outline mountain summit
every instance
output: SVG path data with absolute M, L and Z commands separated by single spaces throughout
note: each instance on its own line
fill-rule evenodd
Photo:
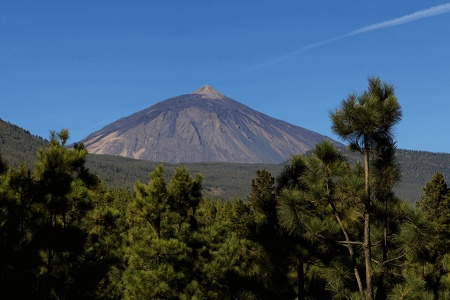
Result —
M 313 148 L 316 143 L 328 138 L 317 133 L 268 116 L 252 109 L 228 97 L 209 86 L 205 85 L 190 94 L 170 98 L 133 114 L 118 120 L 89 135 L 81 141 L 90 153 L 115 155 L 151 161 L 176 163 L 187 162 L 221 162 L 244 163 L 280 163 L 287 160 L 293 154 L 304 153 Z
M 193 92 L 192 94 L 199 94 L 211 99 L 216 99 L 225 98 L 227 97 L 213 88 L 207 85 L 203 85 L 205 86 L 202 86 Z

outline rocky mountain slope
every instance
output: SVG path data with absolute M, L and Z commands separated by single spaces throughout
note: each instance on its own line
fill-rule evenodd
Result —
M 115 155 L 153 161 L 174 163 L 187 162 L 220 162 L 243 163 L 280 163 L 287 160 L 292 154 L 303 153 L 313 148 L 316 143 L 328 137 L 268 116 L 252 109 L 226 96 L 209 86 L 203 86 L 192 93 L 171 98 L 116 121 L 93 133 L 82 140 L 90 153 Z

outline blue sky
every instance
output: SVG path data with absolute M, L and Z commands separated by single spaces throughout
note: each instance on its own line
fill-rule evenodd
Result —
M 233 1 L 19 1 L 4 0 L 0 4 L 0 118 L 27 129 L 33 134 L 48 138 L 50 130 L 68 129 L 73 143 L 111 122 L 171 97 L 190 93 L 203 85 L 208 84 L 228 96 L 260 112 L 337 139 L 330 130 L 329 112 L 351 93 L 366 90 L 368 76 L 378 76 L 384 81 L 394 84 L 404 117 L 395 130 L 398 147 L 403 149 L 450 153 L 450 1 L 289 1 Z

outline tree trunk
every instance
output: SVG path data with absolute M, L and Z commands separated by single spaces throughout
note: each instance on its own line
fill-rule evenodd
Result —
M 297 265 L 297 276 L 298 294 L 298 299 L 300 300 L 304 300 L 306 299 L 304 283 L 304 264 L 302 260 L 300 259 L 299 258 Z
M 382 259 L 381 264 L 382 270 L 380 275 L 378 279 L 377 286 L 376 300 L 381 300 L 386 299 L 386 290 L 384 284 L 384 278 L 386 270 L 385 262 L 387 261 L 387 253 L 388 249 L 387 245 L 388 233 L 388 210 L 387 199 L 385 195 L 384 197 L 384 227 L 383 234 L 382 255 Z
M 354 251 L 352 245 L 349 243 L 345 245 L 347 247 L 349 251 L 349 255 L 352 263 L 353 271 L 354 269 L 355 278 L 357 282 L 361 298 L 361 300 L 365 300 L 364 290 L 358 268 L 357 267 L 354 255 Z M 336 219 L 344 235 L 345 239 L 345 242 L 350 242 L 350 239 L 348 234 L 340 218 L 339 214 L 338 214 L 334 204 L 330 201 L 330 204 L 333 210 Z
M 373 300 L 374 298 L 373 288 L 372 283 L 372 274 L 371 255 L 370 232 L 370 220 L 369 211 L 366 209 L 364 213 L 364 239 L 363 244 L 365 259 L 366 278 L 367 298 L 369 300 Z
M 366 193 L 365 198 L 364 221 L 364 235 L 363 246 L 365 258 L 366 277 L 367 299 L 370 300 L 374 300 L 374 294 L 372 282 L 372 257 L 371 253 L 370 230 L 370 197 L 369 174 L 369 153 L 370 149 L 366 147 L 364 150 L 365 179 L 365 189 Z M 365 143 L 367 146 L 367 141 Z

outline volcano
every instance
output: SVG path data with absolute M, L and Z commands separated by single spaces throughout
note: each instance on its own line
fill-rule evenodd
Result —
M 212 87 L 205 85 L 191 93 L 170 98 L 128 116 L 122 118 L 92 133 L 82 140 L 89 153 L 114 155 L 159 162 L 180 163 L 187 162 L 271 163 L 281 163 L 287 160 L 294 154 L 302 154 L 313 148 L 316 143 L 329 138 L 313 131 L 276 119 L 252 109 L 226 96 Z

